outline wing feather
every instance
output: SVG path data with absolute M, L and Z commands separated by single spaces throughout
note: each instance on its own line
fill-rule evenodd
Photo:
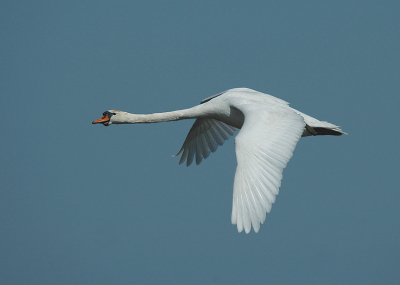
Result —
M 197 137 L 196 140 L 196 163 L 197 165 L 200 164 L 203 158 L 202 149 L 202 142 L 201 137 Z
M 205 131 L 203 136 L 201 136 L 201 139 L 203 147 L 202 152 L 204 159 L 209 158 L 207 157 L 211 154 L 211 150 L 208 142 L 207 141 L 207 136 L 208 136 L 206 132 Z M 202 128 L 204 129 L 204 125 Z
M 222 122 L 215 119 L 207 118 L 202 119 L 197 119 L 190 130 L 181 149 L 180 150 L 177 155 L 182 155 L 179 164 L 186 162 L 186 166 L 190 166 L 195 158 L 196 164 L 200 164 L 202 160 L 208 158 L 211 152 L 215 152 L 220 144 L 221 147 L 230 136 L 234 134 L 237 129 Z
M 189 152 L 188 155 L 187 160 L 187 164 L 188 166 L 192 164 L 194 158 L 195 152 L 195 143 L 196 141 L 194 140 L 192 141 L 191 141 L 188 147 Z
M 214 122 L 211 123 L 213 124 L 206 122 L 208 123 L 210 127 L 210 131 L 214 139 L 217 143 L 219 146 L 223 145 L 224 141 L 225 141 L 221 134 L 220 134 L 219 130 Z
M 238 165 L 235 176 L 232 213 L 232 223 L 237 225 L 239 233 L 244 229 L 246 233 L 249 233 L 252 227 L 255 232 L 258 232 L 260 225 L 265 221 L 266 213 L 270 212 L 273 203 L 281 185 L 282 173 L 292 155 L 296 145 L 304 130 L 305 124 L 304 119 L 299 115 L 287 108 L 269 108 L 265 106 L 261 106 L 257 108 L 253 106 L 250 107 L 242 106 L 241 110 L 245 116 L 245 120 L 242 128 L 235 140 L 235 147 Z

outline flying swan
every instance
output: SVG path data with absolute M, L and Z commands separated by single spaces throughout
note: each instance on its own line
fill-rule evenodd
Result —
M 145 114 L 133 114 L 116 110 L 110 110 L 103 113 L 103 117 L 92 123 L 101 123 L 105 126 L 117 124 L 153 123 L 189 119 L 196 119 L 177 155 L 181 155 L 179 165 L 185 162 L 188 167 L 195 160 L 198 165 L 205 159 L 239 129 L 241 129 L 235 139 L 235 149 L 237 160 L 237 167 L 234 180 L 233 201 L 231 220 L 233 224 L 237 224 L 238 231 L 249 233 L 252 227 L 256 233 L 269 212 L 281 185 L 282 173 L 292 155 L 298 141 L 300 137 L 322 135 L 330 135 L 339 136 L 345 133 L 337 126 L 311 117 L 291 108 L 287 102 L 267 94 L 246 88 L 235 88 L 204 99 L 200 105 L 187 109 L 163 113 Z

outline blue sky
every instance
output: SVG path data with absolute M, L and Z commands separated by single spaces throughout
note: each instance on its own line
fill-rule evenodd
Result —
M 400 49 L 398 1 L 248 1 L 37 1 L 2 1 L 0 5 L 2 123 L 0 129 L 0 284 L 394 284 L 400 281 L 400 202 L 399 157 Z M 233 138 L 198 166 L 178 166 L 178 158 L 171 158 L 180 148 L 193 121 L 184 121 L 147 125 L 125 125 L 106 127 L 90 124 L 107 109 L 118 109 L 134 113 L 162 112 L 192 107 L 207 97 L 234 87 L 248 87 L 288 101 L 292 107 L 312 116 L 341 126 L 350 135 L 339 137 L 314 137 L 301 139 L 285 171 L 280 193 L 259 233 L 240 234 L 230 222 L 233 180 L 236 164 Z

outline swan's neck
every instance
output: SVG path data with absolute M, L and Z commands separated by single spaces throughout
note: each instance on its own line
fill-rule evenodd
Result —
M 118 114 L 113 121 L 114 124 L 125 124 L 146 123 L 155 123 L 160 122 L 175 121 L 185 119 L 189 119 L 203 117 L 209 114 L 204 110 L 203 105 L 199 105 L 192 108 L 163 113 L 143 114 L 133 114 L 125 112 Z

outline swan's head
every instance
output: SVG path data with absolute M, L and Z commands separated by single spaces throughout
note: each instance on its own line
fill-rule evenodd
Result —
M 110 125 L 114 122 L 114 123 L 118 123 L 122 121 L 121 119 L 125 113 L 126 112 L 115 110 L 109 110 L 104 112 L 102 117 L 99 119 L 92 122 L 94 124 L 101 123 L 105 126 L 109 126 Z

